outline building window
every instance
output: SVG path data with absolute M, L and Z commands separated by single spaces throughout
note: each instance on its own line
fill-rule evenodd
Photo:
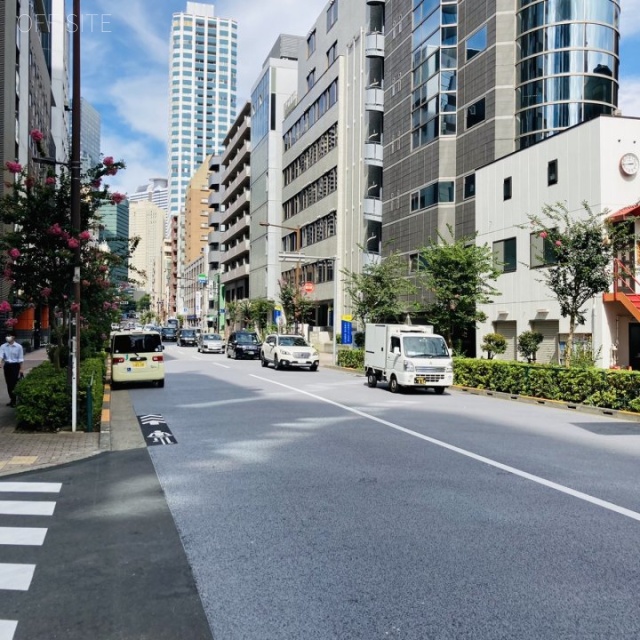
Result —
M 547 172 L 547 176 L 548 186 L 552 185 L 557 184 L 558 180 L 558 162 L 556 158 L 555 160 L 549 161 L 548 166 Z
M 410 210 L 413 212 L 433 206 L 441 202 L 454 202 L 454 182 L 451 181 L 433 183 L 411 194 L 410 201 Z
M 464 185 L 463 198 L 466 199 L 475 197 L 475 173 L 465 176 L 464 181 Z
M 311 56 L 314 52 L 316 48 L 316 32 L 315 30 L 310 33 L 307 39 L 307 57 Z
M 327 33 L 337 21 L 338 17 L 338 4 L 337 0 L 334 0 L 331 4 L 327 10 Z
M 554 246 L 548 236 L 542 238 L 539 233 L 532 233 L 530 236 L 530 268 L 537 268 L 549 265 L 555 264 L 557 260 Z
M 512 177 L 506 177 L 503 182 L 503 200 L 508 200 L 512 198 Z
M 483 98 L 475 103 L 468 107 L 466 111 L 466 128 L 468 129 L 485 120 L 485 99 Z
M 308 74 L 306 79 L 307 83 L 307 90 L 309 91 L 314 86 L 315 82 L 315 69 L 312 69 L 309 74 Z
M 426 270 L 427 264 L 425 257 L 420 253 L 414 253 L 409 255 L 409 273 L 415 273 Z
M 332 45 L 327 52 L 327 67 L 331 66 L 336 59 L 337 57 L 337 41 Z
M 503 273 L 511 272 L 515 272 L 517 267 L 516 238 L 515 237 L 493 243 L 493 253 L 496 266 L 501 269 Z
M 483 52 L 487 47 L 487 27 L 486 25 L 469 37 L 466 42 L 466 61 L 470 60 L 477 55 Z

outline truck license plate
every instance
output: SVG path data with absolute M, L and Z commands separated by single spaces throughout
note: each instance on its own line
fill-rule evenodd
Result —
M 426 381 L 424 377 L 422 376 L 417 376 L 415 379 L 415 384 L 422 385 L 424 385 Z

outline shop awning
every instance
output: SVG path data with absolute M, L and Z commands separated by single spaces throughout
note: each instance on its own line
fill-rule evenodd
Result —
M 607 218 L 608 223 L 616 223 L 621 222 L 628 219 L 640 216 L 640 204 L 634 204 L 621 209 L 611 214 Z

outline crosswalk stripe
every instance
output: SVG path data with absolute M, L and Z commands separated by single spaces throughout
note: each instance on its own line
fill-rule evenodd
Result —
M 0 545 L 33 546 L 42 546 L 47 532 L 47 528 L 19 527 L 0 527 Z
M 5 515 L 39 515 L 48 516 L 53 515 L 56 503 L 51 501 L 0 501 L 0 514 Z
M 19 493 L 17 492 L 59 493 L 61 489 L 62 483 L 36 482 L 0 482 L 0 492 L 12 492 Z
M 13 640 L 13 639 L 18 622 L 10 620 L 0 620 L 0 640 Z
M 0 563 L 0 590 L 13 590 L 28 591 L 36 566 L 35 564 L 20 564 Z

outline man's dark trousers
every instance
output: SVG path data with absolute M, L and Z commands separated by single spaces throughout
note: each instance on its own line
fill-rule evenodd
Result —
M 18 381 L 21 364 L 19 363 L 15 363 L 5 362 L 3 368 L 8 392 L 11 404 L 15 406 L 16 400 L 16 396 L 14 392 L 15 387 Z

